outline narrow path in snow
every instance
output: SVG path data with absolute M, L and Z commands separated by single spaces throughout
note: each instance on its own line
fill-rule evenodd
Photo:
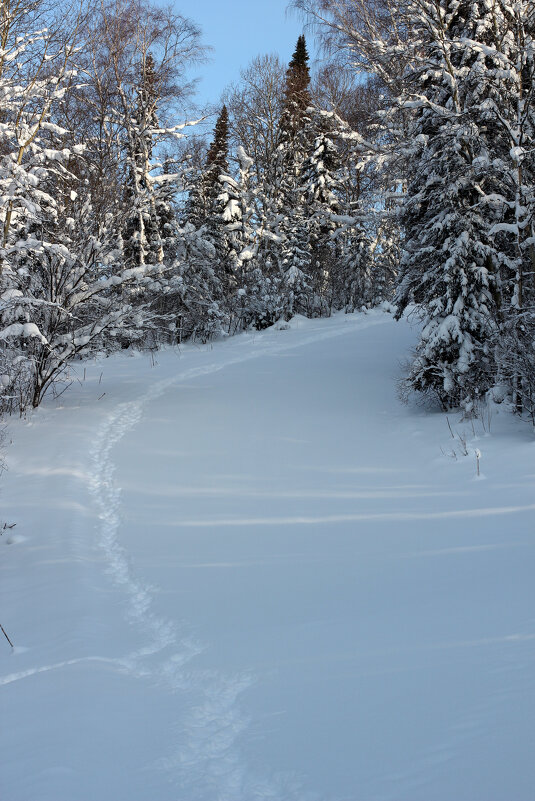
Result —
M 188 793 L 188 801 L 212 801 L 216 796 L 221 801 L 259 801 L 266 799 L 301 801 L 317 798 L 316 794 L 306 794 L 293 777 L 283 776 L 266 780 L 250 775 L 235 744 L 237 737 L 247 729 L 248 721 L 237 703 L 241 694 L 254 683 L 255 677 L 249 673 L 227 675 L 212 671 L 192 672 L 188 663 L 207 646 L 182 634 L 182 626 L 153 612 L 152 605 L 159 588 L 148 585 L 132 568 L 125 539 L 119 536 L 121 521 L 121 490 L 115 479 L 114 449 L 122 439 L 139 425 L 145 410 L 169 389 L 196 378 L 218 372 L 232 366 L 268 355 L 276 355 L 388 322 L 387 315 L 376 313 L 367 318 L 342 317 L 340 324 L 327 330 L 319 328 L 301 336 L 297 341 L 283 342 L 284 331 L 278 341 L 263 344 L 263 335 L 239 338 L 236 342 L 228 342 L 223 360 L 182 371 L 156 383 L 138 398 L 118 405 L 109 415 L 95 437 L 91 453 L 92 468 L 89 485 L 99 516 L 99 544 L 105 555 L 106 569 L 111 579 L 125 594 L 125 623 L 137 627 L 141 641 L 139 648 L 116 661 L 133 677 L 152 680 L 174 692 L 185 691 L 198 699 L 182 723 L 175 749 L 160 761 L 160 766 L 169 772 L 171 780 Z

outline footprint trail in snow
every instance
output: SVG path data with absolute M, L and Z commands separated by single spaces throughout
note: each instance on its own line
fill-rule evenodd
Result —
M 262 341 L 253 351 L 245 351 L 246 343 L 240 342 L 234 349 L 237 353 L 224 361 L 190 369 L 156 383 L 137 399 L 118 405 L 108 417 L 95 439 L 91 452 L 91 477 L 89 487 L 99 513 L 99 545 L 105 555 L 106 569 L 115 585 L 121 589 L 125 598 L 125 619 L 145 636 L 146 642 L 136 651 L 116 661 L 133 677 L 151 680 L 168 689 L 171 695 L 182 692 L 195 699 L 185 718 L 180 720 L 173 735 L 174 747 L 172 753 L 162 756 L 157 767 L 167 770 L 171 781 L 187 794 L 189 801 L 260 801 L 264 799 L 283 799 L 287 801 L 317 801 L 318 795 L 308 794 L 293 776 L 272 776 L 267 779 L 250 774 L 240 754 L 239 738 L 247 729 L 249 722 L 239 706 L 239 696 L 255 682 L 255 677 L 247 673 L 226 676 L 214 671 L 195 671 L 188 663 L 208 646 L 183 633 L 183 626 L 155 614 L 152 609 L 155 589 L 145 584 L 132 568 L 127 549 L 120 541 L 121 491 L 115 480 L 116 467 L 113 458 L 114 447 L 138 425 L 146 407 L 168 389 L 183 382 L 219 371 L 232 365 L 252 360 L 264 355 L 272 355 L 348 333 L 351 328 L 365 328 L 382 323 L 386 315 L 348 325 L 347 317 L 341 326 L 327 331 L 314 331 L 297 342 L 262 345 Z

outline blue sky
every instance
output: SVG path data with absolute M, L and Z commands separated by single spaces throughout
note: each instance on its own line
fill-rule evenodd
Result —
M 257 0 L 174 0 L 174 7 L 177 12 L 190 18 L 202 28 L 204 44 L 213 46 L 211 61 L 197 69 L 201 78 L 198 89 L 197 102 L 217 103 L 223 90 L 231 83 L 239 79 L 240 69 L 246 67 L 255 55 L 273 52 L 278 53 L 284 62 L 288 62 L 293 54 L 298 36 L 303 32 L 303 23 L 295 12 L 285 13 L 289 0 L 270 0 L 266 3 Z

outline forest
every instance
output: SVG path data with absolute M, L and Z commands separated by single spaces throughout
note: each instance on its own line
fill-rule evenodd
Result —
M 2 0 L 0 7 L 0 407 L 3 414 L 23 414 L 50 392 L 58 395 L 70 385 L 73 367 L 85 358 L 130 348 L 151 350 L 188 341 L 204 342 L 250 329 L 261 330 L 297 314 L 318 317 L 387 305 L 397 317 L 410 313 L 422 324 L 418 345 L 408 357 L 400 392 L 476 417 L 489 393 L 531 423 L 535 422 L 534 53 L 535 3 L 523 0 L 293 0 L 307 27 L 328 55 L 314 71 L 303 34 L 287 64 L 267 49 L 243 69 L 241 81 L 229 87 L 217 111 L 194 106 L 195 74 L 208 54 L 197 25 L 175 10 L 141 0 L 122 0 L 84 5 L 49 5 L 46 0 Z
M 199 96 L 212 45 L 178 0 L 0 0 L 0 656 L 2 801 L 529 801 L 535 786 L 534 478 L 535 372 L 535 0 L 290 0 L 297 24 L 279 55 L 276 2 L 200 2 L 194 8 L 233 28 L 217 32 L 237 52 L 249 46 L 239 77 L 210 105 Z M 242 33 L 256 18 L 263 52 Z

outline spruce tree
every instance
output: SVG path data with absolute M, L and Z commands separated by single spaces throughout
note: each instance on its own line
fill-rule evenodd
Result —
M 187 198 L 184 210 L 184 220 L 196 229 L 200 229 L 206 222 L 207 218 L 207 204 L 204 167 L 196 165 L 188 168 L 185 178 L 185 187 L 187 194 Z
M 535 148 L 535 3 L 531 0 L 521 0 L 513 5 L 497 1 L 485 18 L 491 33 L 486 39 L 485 62 L 486 73 L 491 78 L 491 86 L 478 110 L 480 125 L 492 132 L 491 144 L 493 181 L 484 183 L 480 204 L 494 224 L 490 233 L 500 257 L 499 272 L 502 303 L 497 327 L 496 348 L 499 382 L 509 385 L 515 410 L 521 414 L 526 413 L 530 419 L 535 420 L 535 241 L 535 167 L 533 159 Z
M 470 411 L 479 396 L 489 388 L 495 370 L 491 345 L 498 315 L 500 256 L 494 247 L 487 211 L 480 203 L 482 185 L 491 186 L 493 178 L 489 165 L 490 144 L 487 132 L 478 119 L 478 111 L 489 96 L 489 83 L 483 54 L 487 36 L 492 35 L 485 23 L 486 5 L 478 0 L 462 6 L 449 0 L 444 0 L 439 4 L 411 4 L 412 23 L 420 38 L 419 59 L 410 79 L 407 103 L 417 109 L 410 134 L 414 145 L 409 152 L 407 197 L 402 214 L 406 237 L 402 263 L 401 285 L 398 292 L 399 314 L 413 301 L 419 303 L 424 316 L 424 326 L 408 378 L 409 385 L 416 390 L 435 395 L 445 409 L 461 405 Z
M 278 264 L 283 307 L 286 319 L 296 312 L 307 314 L 311 306 L 311 251 L 308 232 L 302 171 L 309 150 L 311 130 L 308 117 L 311 100 L 309 88 L 310 84 L 309 59 L 304 36 L 300 36 L 294 54 L 287 70 L 284 105 L 280 123 L 279 143 L 274 164 L 274 179 L 272 189 L 275 201 L 274 208 L 276 216 L 275 240 L 271 242 L 270 255 Z
M 185 208 L 185 224 L 181 233 L 182 237 L 181 276 L 183 285 L 180 327 L 183 336 L 197 338 L 205 341 L 228 330 L 229 321 L 227 300 L 234 287 L 233 270 L 233 258 L 236 254 L 229 242 L 226 217 L 235 213 L 237 199 L 235 181 L 228 175 L 229 135 L 228 109 L 223 106 L 215 124 L 213 139 L 206 156 L 204 166 L 191 168 L 188 176 L 189 190 Z
M 229 154 L 229 128 L 227 108 L 224 104 L 215 124 L 213 141 L 208 151 L 203 179 L 203 193 L 205 198 L 207 227 L 208 236 L 216 250 L 218 258 L 221 263 L 225 261 L 227 253 L 223 214 L 225 203 L 225 199 L 221 197 L 223 187 L 222 176 L 228 176 L 229 170 L 228 158 Z
M 237 190 L 235 182 L 229 174 L 229 128 L 227 107 L 223 105 L 214 129 L 214 138 L 207 155 L 205 175 L 205 185 L 207 212 L 206 234 L 215 251 L 215 268 L 221 284 L 222 292 L 222 300 L 228 298 L 235 286 L 234 268 L 235 262 L 235 252 L 230 231 L 239 214 L 239 205 L 237 201 Z
M 337 122 L 335 114 L 317 111 L 310 116 L 312 148 L 303 165 L 301 179 L 305 207 L 306 225 L 311 256 L 310 261 L 310 274 L 314 296 L 315 314 L 327 314 L 332 307 L 332 283 L 341 255 L 334 236 L 339 224 L 337 220 L 342 211 L 340 198 L 341 194 L 338 178 L 340 163 L 339 155 L 335 142 Z
M 222 174 L 228 175 L 229 169 L 228 161 L 229 149 L 229 124 L 228 111 L 226 105 L 223 105 L 215 125 L 213 141 L 208 151 L 206 159 L 204 183 L 206 187 L 205 192 L 208 198 L 208 205 L 210 205 L 219 192 L 219 179 Z
M 223 217 L 226 223 L 227 240 L 229 248 L 228 258 L 230 265 L 233 282 L 226 297 L 226 308 L 229 314 L 229 332 L 233 333 L 238 330 L 250 327 L 263 328 L 273 323 L 280 316 L 273 292 L 273 285 L 268 276 L 264 275 L 258 256 L 260 237 L 256 219 L 256 194 L 252 185 L 254 162 L 245 152 L 242 146 L 238 146 L 236 155 L 239 167 L 239 174 L 237 182 L 227 177 L 224 183 L 224 191 L 222 196 L 226 201 Z
M 286 75 L 284 107 L 281 119 L 281 129 L 291 140 L 301 130 L 303 118 L 307 109 L 311 104 L 309 58 L 304 35 L 300 35 L 298 39 L 295 51 L 289 64 Z

